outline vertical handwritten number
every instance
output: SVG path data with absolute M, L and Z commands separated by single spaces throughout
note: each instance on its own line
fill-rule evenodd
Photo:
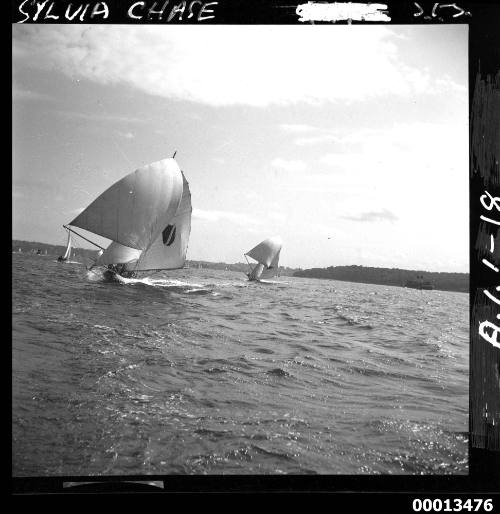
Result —
M 487 289 L 483 290 L 484 294 L 489 298 L 496 303 L 500 305 L 500 300 L 492 295 Z
M 495 271 L 495 272 L 499 272 L 499 268 L 498 268 L 491 263 L 487 260 L 486 259 L 482 259 L 483 264 L 487 265 L 489 267 Z
M 490 218 L 484 217 L 486 216 L 481 215 L 480 218 L 481 219 L 484 221 L 498 225 L 500 225 L 500 221 L 494 220 Z
M 500 211 L 500 207 L 497 202 L 500 202 L 500 197 L 492 197 L 487 190 L 486 192 L 485 190 L 485 194 L 481 195 L 480 200 L 483 207 L 489 211 L 491 211 L 494 207 L 499 211 Z M 485 200 L 486 197 L 490 198 L 489 199 L 489 205 L 486 205 Z
M 500 328 L 494 324 L 488 321 L 482 321 L 479 326 L 479 334 L 482 338 L 495 347 L 500 348 L 500 344 L 498 341 L 498 333 L 500 332 Z M 490 334 L 485 330 L 488 328 L 492 329 L 492 333 Z

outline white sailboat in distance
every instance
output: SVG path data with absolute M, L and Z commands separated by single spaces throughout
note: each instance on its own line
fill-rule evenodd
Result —
M 112 240 L 107 248 L 103 248 L 88 239 L 84 238 L 102 250 L 91 268 L 102 267 L 106 278 L 122 281 L 127 278 L 134 278 L 140 273 L 148 274 L 152 272 L 182 268 L 185 261 L 191 226 L 191 196 L 188 183 L 174 158 L 167 158 L 140 168 L 122 178 L 105 191 L 68 225 L 77 227 Z M 75 233 L 74 229 L 67 229 Z
M 264 279 L 269 279 L 274 277 L 278 274 L 279 268 L 279 258 L 282 246 L 282 241 L 280 237 L 276 236 L 277 237 L 271 237 L 266 239 L 244 254 L 245 258 L 249 257 L 258 262 L 247 275 L 250 281 L 260 281 Z M 251 266 L 247 258 L 247 262 L 251 268 Z
M 72 247 L 72 242 L 71 231 L 67 229 L 67 243 L 65 253 L 61 256 L 58 257 L 57 262 L 63 263 L 68 261 L 71 255 Z

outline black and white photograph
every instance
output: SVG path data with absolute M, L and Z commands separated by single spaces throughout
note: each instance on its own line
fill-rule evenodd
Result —
M 468 24 L 416 25 L 252 24 L 232 25 L 34 24 L 12 24 L 12 471 L 13 477 L 177 475 L 468 475 L 469 413 L 469 109 Z

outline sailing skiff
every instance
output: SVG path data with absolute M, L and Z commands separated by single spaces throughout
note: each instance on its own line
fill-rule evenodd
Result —
M 282 246 L 282 240 L 278 236 L 266 239 L 244 254 L 245 258 L 249 257 L 255 260 L 258 263 L 252 268 L 247 258 L 247 262 L 252 270 L 247 274 L 249 281 L 258 281 L 275 277 L 279 271 L 279 259 Z
M 82 237 L 101 249 L 91 269 L 98 267 L 103 268 L 105 278 L 146 276 L 152 272 L 182 268 L 185 262 L 191 227 L 191 216 L 192 208 L 189 184 L 174 158 L 167 158 L 140 168 L 122 178 L 97 197 L 91 204 L 65 227 L 70 232 Z M 74 226 L 111 240 L 110 244 L 105 248 L 76 232 Z

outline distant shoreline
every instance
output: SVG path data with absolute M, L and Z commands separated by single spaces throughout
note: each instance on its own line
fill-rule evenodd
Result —
M 409 283 L 416 282 L 416 276 L 420 282 L 432 284 L 432 289 L 459 292 L 469 292 L 469 273 L 430 272 L 426 271 L 391 268 L 381 268 L 352 265 L 350 266 L 332 266 L 325 268 L 313 268 L 309 269 L 293 268 L 280 266 L 280 275 L 308 278 L 326 279 L 360 283 L 404 287 Z M 56 256 L 64 254 L 65 246 L 28 241 L 12 240 L 12 252 L 16 253 L 20 248 L 22 253 L 35 253 L 39 248 L 43 254 Z M 186 260 L 186 267 L 226 270 L 246 273 L 249 269 L 247 263 L 236 263 L 230 264 L 223 262 L 216 262 L 197 260 Z M 94 259 L 97 251 L 83 248 L 74 248 L 72 256 Z
M 392 286 L 407 287 L 418 289 L 431 289 L 456 292 L 469 292 L 469 274 L 464 273 L 433 272 L 417 270 L 410 270 L 395 268 L 380 268 L 353 265 L 349 266 L 340 266 L 324 268 L 315 268 L 297 271 L 292 276 L 308 278 L 326 279 L 371 284 Z

